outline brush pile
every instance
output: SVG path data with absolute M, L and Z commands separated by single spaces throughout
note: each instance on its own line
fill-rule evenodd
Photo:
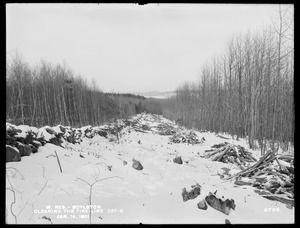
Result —
M 133 130 L 144 133 L 149 133 L 147 132 L 151 131 L 155 132 L 161 135 L 171 135 L 175 133 L 176 131 L 176 127 L 175 123 L 162 117 L 161 115 L 151 114 L 142 113 L 135 116 L 130 119 L 126 119 L 123 123 L 127 126 L 130 126 Z
M 201 140 L 200 140 L 195 132 L 191 130 L 192 131 L 187 131 L 181 130 L 183 131 L 178 131 L 170 137 L 170 141 L 174 143 L 181 143 L 196 144 L 203 143 L 205 140 L 204 136 Z
M 232 176 L 227 176 L 229 177 L 223 179 L 235 179 L 235 185 L 247 185 L 252 186 L 257 188 L 256 192 L 266 198 L 272 200 L 276 200 L 294 207 L 294 155 L 276 155 L 272 151 L 268 151 L 265 155 L 261 157 L 259 161 L 253 165 Z
M 239 145 L 235 145 L 224 142 L 225 143 L 216 144 L 211 147 L 213 148 L 209 150 L 205 150 L 205 154 L 201 157 L 209 158 L 213 161 L 219 161 L 225 163 L 232 163 L 238 165 L 241 169 L 245 169 L 246 166 L 251 162 L 256 162 L 257 160 L 252 156 L 251 152 L 248 151 L 243 147 Z
M 174 125 L 173 125 L 166 123 L 162 123 L 160 124 L 156 127 L 156 128 L 158 132 L 158 134 L 163 135 L 172 135 L 176 133 L 178 129 L 175 128 Z

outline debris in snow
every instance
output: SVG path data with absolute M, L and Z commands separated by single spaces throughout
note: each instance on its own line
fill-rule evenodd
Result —
M 9 145 L 6 145 L 6 162 L 12 162 L 21 161 L 21 158 L 20 153 L 18 149 Z
M 51 221 L 50 217 L 44 216 L 43 215 L 42 219 L 45 219 L 51 222 Z
M 133 162 L 132 167 L 137 170 L 143 170 L 143 168 L 142 164 L 138 161 L 134 159 L 132 160 Z
M 228 216 L 232 208 L 234 211 L 236 206 L 233 199 L 229 200 L 230 199 L 226 199 L 224 202 L 223 200 L 218 198 L 210 192 L 208 196 L 205 197 L 206 202 L 212 207 L 217 210 L 227 215 Z
M 198 184 L 190 186 L 193 188 L 188 192 L 185 187 L 184 189 L 183 187 L 182 191 L 182 195 L 183 199 L 184 202 L 189 200 L 192 199 L 196 198 L 197 196 L 201 194 L 201 186 Z
M 174 143 L 180 143 L 197 144 L 205 142 L 203 140 L 203 139 L 206 140 L 203 137 L 200 142 L 197 135 L 194 131 L 190 130 L 191 131 L 179 131 L 174 134 L 170 137 L 170 141 Z
M 148 125 L 144 124 L 141 126 L 142 130 L 146 131 L 150 131 L 151 129 Z
M 244 169 L 247 164 L 246 162 L 254 162 L 258 160 L 252 156 L 251 152 L 248 151 L 243 147 L 239 145 L 237 146 L 226 142 L 224 143 L 216 144 L 211 147 L 214 149 L 206 150 L 205 149 L 206 154 L 201 157 L 209 158 L 213 161 L 219 161 L 225 163 L 232 163 L 236 164 L 242 169 Z
M 227 219 L 225 219 L 225 224 L 231 224 L 231 222 Z
M 205 200 L 204 199 L 202 200 L 197 204 L 198 208 L 203 210 L 207 210 L 207 205 Z
M 175 129 L 174 125 L 169 124 L 165 123 L 162 123 L 160 124 L 156 127 L 158 131 L 159 134 L 162 135 L 172 135 L 176 133 L 176 127 Z
M 124 166 L 127 165 L 127 161 L 124 160 L 123 163 Z
M 272 151 L 268 151 L 264 156 L 262 156 L 258 162 L 244 170 L 226 179 L 236 178 L 235 184 L 240 185 L 249 185 L 258 188 L 264 191 L 255 191 L 264 197 L 272 200 L 276 200 L 284 203 L 294 205 L 294 168 L 292 162 L 294 160 L 293 156 L 281 155 L 275 155 Z M 281 160 L 286 161 L 284 162 L 280 162 Z M 287 163 L 288 160 L 291 163 Z
M 183 164 L 183 162 L 181 156 L 179 156 L 173 159 L 174 164 L 175 163 L 179 164 Z
M 52 222 L 50 218 L 46 216 L 42 216 L 44 217 L 38 219 L 38 220 L 35 221 L 35 224 L 52 224 Z

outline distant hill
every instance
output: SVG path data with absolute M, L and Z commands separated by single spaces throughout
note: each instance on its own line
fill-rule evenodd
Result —
M 165 99 L 175 95 L 175 91 L 164 91 L 162 92 L 150 92 L 134 93 L 137 95 L 143 96 L 147 98 L 150 98 Z

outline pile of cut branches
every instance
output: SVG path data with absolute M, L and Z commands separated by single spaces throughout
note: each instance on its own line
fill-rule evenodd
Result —
M 198 144 L 204 142 L 205 139 L 203 137 L 200 141 L 197 135 L 194 131 L 178 131 L 170 137 L 170 141 L 174 143 L 183 143 L 194 144 Z
M 232 176 L 223 179 L 235 179 L 235 185 L 249 185 L 257 188 L 256 192 L 266 198 L 279 201 L 289 205 L 294 206 L 294 155 L 277 155 L 270 150 L 265 155 L 261 157 L 259 161 L 253 165 Z
M 247 162 L 254 162 L 258 160 L 252 156 L 251 152 L 248 151 L 243 147 L 239 145 L 235 145 L 224 142 L 225 143 L 216 144 L 211 147 L 213 148 L 209 150 L 205 150 L 205 155 L 201 157 L 209 158 L 213 161 L 219 161 L 225 163 L 232 163 L 236 164 L 242 169 L 244 169 L 247 164 Z
M 165 123 L 163 123 L 159 124 L 156 128 L 157 128 L 159 134 L 162 135 L 172 135 L 176 133 L 176 131 L 175 127 L 169 124 Z

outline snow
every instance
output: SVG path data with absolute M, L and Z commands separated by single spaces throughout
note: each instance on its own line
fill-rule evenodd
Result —
M 63 134 L 63 133 L 60 128 L 61 125 L 57 125 L 57 126 L 51 128 L 55 131 L 55 132 L 59 134 Z
M 34 127 L 31 126 L 30 128 L 33 133 L 37 135 L 39 130 L 38 128 Z
M 50 128 L 49 126 L 45 126 L 41 128 L 40 127 L 37 135 L 37 138 L 41 138 L 40 137 L 45 139 L 46 141 L 50 140 L 50 139 L 55 137 L 55 136 L 51 134 L 46 131 L 46 128 Z
M 26 138 L 28 132 L 31 132 L 31 128 L 27 125 L 20 125 L 16 127 L 18 129 L 22 131 L 22 132 L 17 133 L 15 137 L 20 138 Z
M 14 214 L 18 214 L 17 219 L 18 224 L 38 224 L 49 223 L 43 216 L 48 216 L 53 224 L 89 224 L 89 210 L 79 209 L 89 205 L 90 186 L 85 181 L 92 185 L 98 179 L 109 178 L 94 184 L 92 190 L 92 204 L 99 208 L 91 211 L 91 224 L 137 224 L 141 223 L 162 224 L 225 224 L 225 219 L 229 219 L 232 224 L 271 224 L 294 223 L 294 209 L 289 209 L 282 203 L 266 199 L 254 192 L 254 188 L 249 186 L 234 186 L 233 182 L 221 180 L 218 174 L 223 172 L 222 167 L 230 168 L 230 173 L 235 173 L 240 170 L 235 165 L 212 161 L 199 157 L 213 145 L 224 141 L 245 147 L 258 159 L 261 152 L 250 150 L 244 138 L 238 141 L 231 139 L 227 140 L 217 137 L 214 133 L 206 132 L 202 133 L 196 132 L 199 138 L 205 137 L 206 141 L 200 145 L 177 144 L 169 144 L 169 136 L 161 136 L 153 132 L 143 133 L 133 131 L 129 133 L 125 128 L 119 144 L 98 135 L 92 138 L 83 138 L 82 142 L 77 145 L 66 143 L 66 149 L 48 143 L 38 149 L 37 153 L 22 158 L 22 162 L 14 162 L 6 163 L 7 172 L 6 187 L 11 188 L 9 181 L 15 190 L 16 202 L 13 207 Z M 206 211 L 197 208 L 197 203 L 216 190 L 218 198 L 234 199 L 236 207 L 228 216 L 208 206 Z M 194 199 L 183 202 L 181 194 L 183 188 L 190 189 L 197 181 L 201 186 L 201 195 Z M 12 191 L 6 189 L 6 201 L 7 223 L 16 223 L 10 210 L 10 206 L 13 201 Z M 139 160 L 145 169 L 139 171 L 132 168 L 132 159 Z M 183 165 L 173 163 L 172 159 L 177 156 L 182 156 Z M 49 137 L 44 127 L 39 129 L 39 134 Z M 143 120 L 142 124 L 148 123 L 157 126 L 150 117 L 149 120 Z M 61 174 L 55 153 L 58 154 L 62 169 Z M 52 209 L 46 211 L 48 205 Z M 128 162 L 125 166 L 122 161 Z

